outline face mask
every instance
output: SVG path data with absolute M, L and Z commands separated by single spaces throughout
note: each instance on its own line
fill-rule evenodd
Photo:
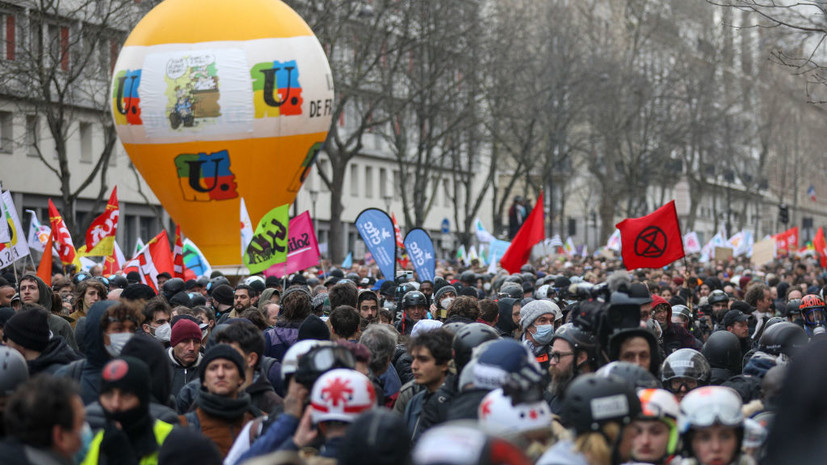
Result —
M 89 424 L 85 422 L 82 429 L 81 434 L 81 444 L 80 448 L 74 457 L 74 463 L 81 463 L 85 458 L 90 448 L 92 442 L 94 438 L 94 434 Z
M 119 356 L 125 344 L 132 338 L 133 334 L 134 333 L 127 332 L 123 333 L 115 333 L 109 335 L 110 341 L 110 345 L 106 345 L 105 347 L 110 356 L 115 357 Z
M 162 342 L 169 342 L 171 338 L 171 326 L 168 322 L 155 329 L 154 334 L 155 338 Z
M 540 345 L 546 345 L 551 342 L 554 335 L 554 328 L 552 324 L 545 325 L 536 326 L 536 332 L 532 336 L 535 342 Z
M 490 292 L 491 288 L 491 283 L 486 282 L 485 284 L 484 282 L 483 288 L 486 292 Z
M 440 304 L 443 309 L 447 309 L 451 303 L 454 299 L 449 297 L 447 298 L 445 298 L 440 301 Z

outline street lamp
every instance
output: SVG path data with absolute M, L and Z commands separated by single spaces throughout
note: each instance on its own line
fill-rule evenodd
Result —
M 314 234 L 316 237 L 317 242 L 318 240 L 317 218 L 316 216 L 316 204 L 318 197 L 319 191 L 313 189 L 309 189 L 309 193 L 311 201 L 312 206 L 312 210 L 314 230 Z

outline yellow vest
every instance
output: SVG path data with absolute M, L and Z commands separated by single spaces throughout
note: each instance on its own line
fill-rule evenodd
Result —
M 81 465 L 98 465 L 99 460 L 100 445 L 102 441 L 104 432 L 102 429 L 95 436 L 91 444 L 87 454 Z M 173 425 L 159 420 L 155 420 L 153 431 L 157 442 L 160 448 L 166 438 L 173 429 Z M 138 464 L 142 465 L 157 465 L 158 461 L 158 451 L 152 452 L 152 454 L 142 457 Z

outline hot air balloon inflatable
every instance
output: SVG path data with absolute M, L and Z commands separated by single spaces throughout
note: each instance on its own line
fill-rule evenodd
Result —
M 257 221 L 271 209 L 294 200 L 326 138 L 333 108 L 333 80 L 323 48 L 305 21 L 281 0 L 165 0 L 149 12 L 130 33 L 115 64 L 111 88 L 112 111 L 118 135 L 132 162 L 171 216 L 200 248 L 213 265 L 240 265 L 239 205 L 243 196 L 251 217 Z

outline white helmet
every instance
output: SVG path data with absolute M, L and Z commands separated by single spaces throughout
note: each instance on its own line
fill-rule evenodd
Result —
M 548 284 L 544 284 L 535 290 L 534 297 L 537 300 L 546 300 L 548 299 L 548 295 L 549 289 L 552 287 Z
M 283 359 L 281 369 L 281 381 L 286 383 L 287 376 L 292 375 L 297 371 L 300 358 L 309 352 L 313 348 L 324 345 L 334 345 L 330 342 L 321 340 L 310 339 L 298 341 L 293 344 L 286 352 Z M 286 392 L 287 387 L 285 384 L 284 388 Z
M 638 391 L 638 396 L 640 400 L 642 410 L 638 418 L 641 420 L 658 420 L 666 424 L 669 429 L 669 440 L 667 444 L 667 453 L 670 455 L 676 453 L 679 440 L 678 424 L 677 423 L 680 416 L 680 407 L 675 396 L 669 391 L 662 389 L 643 389 Z
M 681 416 L 679 422 L 680 433 L 685 433 L 690 429 L 708 427 L 716 424 L 728 426 L 742 427 L 744 419 L 742 411 L 742 401 L 739 395 L 730 388 L 719 386 L 703 386 L 689 392 L 682 400 L 680 404 Z
M 548 404 L 542 400 L 537 402 L 513 404 L 511 397 L 505 395 L 502 389 L 497 389 L 488 393 L 483 399 L 478 408 L 479 423 L 482 428 L 492 434 L 501 435 L 518 434 L 538 430 L 549 429 L 552 422 L 552 415 Z
M 255 276 L 250 276 L 246 278 L 243 282 L 245 285 L 252 285 L 253 282 L 259 281 L 262 285 L 265 284 L 265 278 L 259 275 L 253 275 Z
M 348 369 L 335 369 L 325 373 L 314 383 L 310 397 L 311 416 L 314 423 L 326 421 L 338 421 L 350 423 L 355 420 L 358 415 L 376 406 L 376 395 L 372 382 L 364 375 L 354 370 Z

